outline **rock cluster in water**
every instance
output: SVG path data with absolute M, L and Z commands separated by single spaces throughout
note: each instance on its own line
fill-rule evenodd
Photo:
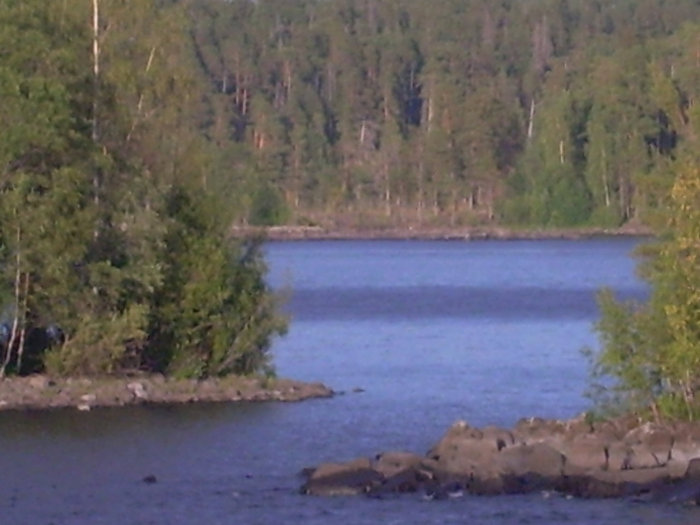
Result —
M 389 452 L 378 454 L 374 459 L 364 458 L 345 463 L 327 463 L 305 471 L 306 480 L 301 493 L 316 495 L 338 495 L 361 494 L 378 497 L 395 493 L 418 492 L 431 499 L 454 496 L 466 493 L 481 495 L 516 494 L 553 491 L 577 497 L 630 497 L 655 501 L 700 503 L 700 424 L 683 423 L 662 425 L 640 422 L 634 418 L 624 418 L 591 424 L 583 418 L 566 421 L 532 418 L 520 420 L 512 430 L 493 427 L 475 428 L 462 421 L 455 423 L 425 457 L 406 452 Z

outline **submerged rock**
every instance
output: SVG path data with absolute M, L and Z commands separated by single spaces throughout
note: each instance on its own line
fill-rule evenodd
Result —
M 372 468 L 368 459 L 362 458 L 346 463 L 325 463 L 312 470 L 307 481 L 301 489 L 302 494 L 322 495 L 326 496 L 351 495 L 369 492 L 373 486 L 378 485 L 383 480 L 383 476 Z

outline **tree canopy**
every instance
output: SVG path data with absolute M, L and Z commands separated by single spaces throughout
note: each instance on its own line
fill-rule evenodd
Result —
M 194 377 L 269 370 L 267 352 L 272 337 L 285 328 L 264 281 L 264 267 L 256 243 L 232 242 L 228 234 L 229 224 L 219 202 L 205 185 L 207 146 L 196 126 L 198 115 L 195 62 L 181 7 L 163 2 L 126 3 L 117 1 L 45 2 L 41 0 L 4 0 L 0 5 L 0 122 L 0 266 L 3 303 L 0 374 L 46 371 L 68 375 L 121 373 L 142 370 Z
M 601 409 L 649 412 L 657 419 L 665 418 L 694 420 L 700 417 L 700 170 L 696 160 L 679 162 L 666 213 L 666 221 L 660 228 L 658 240 L 646 246 L 643 252 L 643 274 L 651 285 L 651 297 L 646 304 L 617 302 L 608 289 L 600 294 L 601 318 L 597 326 L 602 345 L 600 352 L 591 353 L 593 380 L 592 396 Z
M 441 0 L 427 4 L 417 0 L 258 0 L 205 0 L 185 3 L 197 62 L 197 76 L 204 80 L 202 131 L 219 153 L 208 182 L 237 202 L 236 223 L 280 223 L 369 226 L 458 225 L 502 223 L 544 226 L 614 226 L 646 219 L 657 208 L 660 191 L 673 183 L 666 166 L 685 150 L 697 132 L 697 64 L 700 5 L 691 0 L 616 1 L 550 0 L 525 1 Z
M 111 373 L 142 369 L 196 377 L 265 369 L 270 339 L 285 328 L 264 281 L 264 265 L 256 244 L 230 239 L 231 225 L 315 224 L 356 227 L 503 224 L 612 227 L 644 220 L 665 232 L 647 272 L 655 291 L 649 306 L 630 309 L 604 297 L 601 332 L 611 352 L 603 353 L 599 370 L 624 378 L 637 400 L 677 403 L 694 414 L 695 378 L 681 372 L 694 365 L 696 319 L 697 170 L 700 73 L 700 4 L 692 0 L 599 1 L 377 0 L 74 0 L 1 0 L 0 5 L 0 285 L 0 371 L 24 373 L 42 368 L 62 374 Z M 29 350 L 58 338 L 61 342 L 38 356 Z
M 615 226 L 649 220 L 672 183 L 667 166 L 690 148 L 697 133 L 698 58 L 700 5 L 692 0 L 617 1 L 549 0 L 528 1 L 440 0 L 429 5 L 419 0 L 152 0 L 133 4 L 113 0 L 99 0 L 103 13 L 99 34 L 101 73 L 96 129 L 107 153 L 102 159 L 114 169 L 115 151 L 157 179 L 153 184 L 196 183 L 219 198 L 227 220 L 235 225 L 314 224 L 357 227 L 510 224 L 529 226 Z M 10 19 L 2 37 L 8 45 L 2 56 L 28 72 L 47 54 L 37 51 L 50 45 L 56 72 L 70 89 L 71 107 L 91 127 L 93 98 L 90 0 L 47 4 L 36 40 Z M 31 131 L 22 123 L 2 147 L 6 149 Z M 54 149 L 79 147 L 62 137 L 42 144 Z M 98 175 L 108 193 L 112 178 Z M 31 1 L 20 16 L 31 16 Z M 18 115 L 6 115 L 6 122 L 16 122 Z

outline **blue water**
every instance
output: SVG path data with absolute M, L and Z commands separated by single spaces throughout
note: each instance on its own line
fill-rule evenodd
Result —
M 366 406 L 365 418 L 390 419 L 398 438 L 389 445 L 421 450 L 435 438 L 434 431 L 412 430 L 422 426 L 445 428 L 460 417 L 474 424 L 512 425 L 522 416 L 572 417 L 590 406 L 584 396 L 587 369 L 579 350 L 597 344 L 591 325 L 597 314 L 595 294 L 602 286 L 613 286 L 620 296 L 643 299 L 646 290 L 635 275 L 635 262 L 629 255 L 636 241 L 628 238 L 584 241 L 390 242 L 331 242 L 271 244 L 271 281 L 277 288 L 294 290 L 286 306 L 292 320 L 290 335 L 274 348 L 279 373 L 307 379 L 321 378 L 337 389 L 365 388 L 366 392 L 351 403 Z M 370 433 L 376 428 L 379 448 L 386 442 L 387 429 L 381 424 L 367 428 Z
M 266 246 L 271 284 L 287 296 L 285 309 L 292 319 L 288 336 L 275 342 L 272 351 L 280 375 L 323 382 L 344 393 L 332 399 L 293 404 L 231 404 L 94 410 L 88 413 L 66 410 L 47 413 L 0 413 L 0 524 L 303 524 L 452 523 L 519 524 L 555 523 L 592 524 L 698 524 L 700 515 L 696 508 L 644 505 L 623 501 L 583 501 L 537 495 L 481 498 L 473 496 L 446 502 L 426 502 L 412 495 L 381 501 L 358 498 L 325 499 L 298 495 L 299 469 L 322 461 L 350 459 L 396 448 L 424 453 L 457 418 L 476 424 L 512 425 L 522 416 L 571 417 L 586 409 L 586 364 L 579 349 L 597 342 L 591 327 L 596 315 L 594 294 L 604 284 L 631 298 L 644 298 L 645 289 L 635 276 L 631 251 L 638 241 L 624 238 L 574 241 L 486 241 L 482 242 L 358 241 L 273 243 Z M 149 486 L 140 480 L 152 473 L 159 481 Z

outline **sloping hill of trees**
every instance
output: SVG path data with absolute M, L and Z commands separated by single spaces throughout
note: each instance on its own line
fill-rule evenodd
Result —
M 698 126 L 697 104 L 700 46 L 700 5 L 692 0 L 599 1 L 565 0 L 516 1 L 444 0 L 428 3 L 417 0 L 232 0 L 204 0 L 180 4 L 186 9 L 199 73 L 208 86 L 202 97 L 201 130 L 216 152 L 210 183 L 236 204 L 236 222 L 379 226 L 511 223 L 545 226 L 614 226 L 648 217 L 672 183 L 667 167 L 682 151 L 695 149 Z
M 700 127 L 700 4 L 693 0 L 532 0 L 437 0 L 147 0 L 136 2 L 117 0 L 1 0 L 0 9 L 0 292 L 5 310 L 0 318 L 0 374 L 44 369 L 63 374 L 117 373 L 138 369 L 195 377 L 264 370 L 271 338 L 285 328 L 263 279 L 265 267 L 254 245 L 229 239 L 231 225 L 314 224 L 336 227 L 503 225 L 612 227 L 646 220 L 669 231 L 654 260 L 660 270 L 650 277 L 664 291 L 647 312 L 669 338 L 696 327 L 694 210 Z M 675 373 L 667 378 L 671 398 L 692 400 L 696 383 Z M 673 356 L 691 344 L 695 331 L 670 345 L 656 345 Z M 688 297 L 675 296 L 676 279 L 692 283 Z M 62 343 L 38 355 L 30 350 L 58 337 Z M 630 311 L 604 302 L 628 327 Z

